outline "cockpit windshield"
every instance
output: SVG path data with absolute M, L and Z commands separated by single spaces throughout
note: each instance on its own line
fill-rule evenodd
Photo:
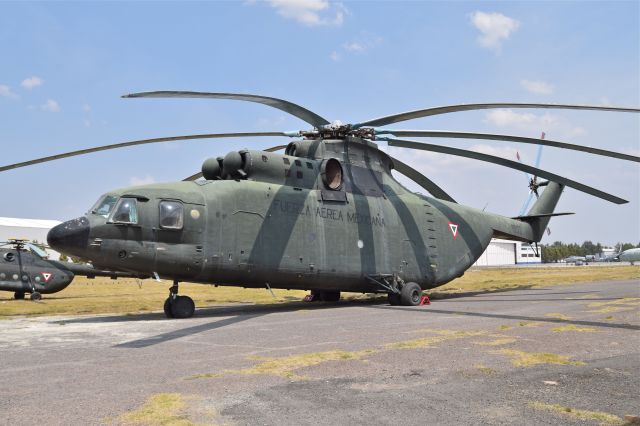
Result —
M 111 195 L 105 195 L 98 200 L 98 201 L 93 207 L 90 212 L 94 214 L 102 216 L 106 218 L 112 210 L 118 198 L 118 197 Z

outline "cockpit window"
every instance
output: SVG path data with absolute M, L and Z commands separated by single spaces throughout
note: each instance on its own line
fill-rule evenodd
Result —
M 165 201 L 167 200 L 159 202 L 160 215 L 160 227 L 163 229 L 182 229 L 183 225 L 183 205 L 181 202 L 173 201 Z
M 113 208 L 118 198 L 112 195 L 106 195 L 101 197 L 91 210 L 91 213 L 102 216 L 106 218 L 109 214 Z
M 116 223 L 138 224 L 137 202 L 135 198 L 129 198 L 123 197 L 118 201 L 112 214 L 110 221 Z

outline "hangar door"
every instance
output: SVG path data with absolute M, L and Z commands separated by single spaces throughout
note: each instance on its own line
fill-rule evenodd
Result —
M 477 266 L 483 266 L 512 265 L 516 263 L 516 244 L 509 242 L 498 242 L 492 241 L 486 250 L 476 263 Z

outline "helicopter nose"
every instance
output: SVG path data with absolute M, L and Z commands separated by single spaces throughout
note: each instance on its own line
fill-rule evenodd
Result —
M 70 220 L 53 227 L 48 233 L 47 238 L 48 245 L 59 252 L 80 255 L 85 251 L 87 247 L 90 229 L 89 222 L 86 217 L 81 217 L 76 219 Z

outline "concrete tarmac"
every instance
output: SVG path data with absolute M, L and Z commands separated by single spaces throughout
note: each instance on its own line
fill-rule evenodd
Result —
M 0 322 L 0 358 L 2 362 L 0 384 L 0 425 L 65 425 L 130 424 L 145 418 L 140 410 L 170 393 L 171 404 L 152 410 L 156 418 L 146 417 L 146 423 L 270 425 L 404 424 L 408 425 L 511 424 L 523 425 L 616 423 L 626 415 L 640 415 L 640 282 L 617 281 L 456 296 L 419 307 L 397 307 L 378 302 L 318 303 L 260 306 L 229 306 L 200 309 L 191 320 L 168 320 L 160 313 L 119 316 L 94 316 L 19 318 Z

